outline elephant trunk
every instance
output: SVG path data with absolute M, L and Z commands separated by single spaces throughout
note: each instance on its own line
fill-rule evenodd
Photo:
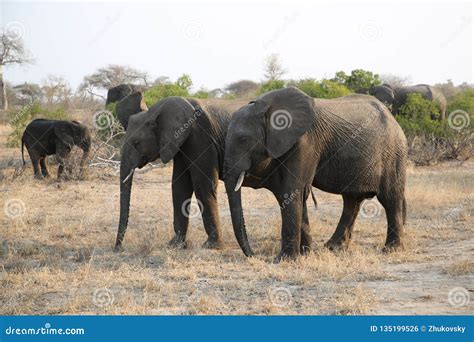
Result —
M 226 177 L 225 181 L 225 185 L 229 203 L 234 233 L 239 244 L 242 250 L 247 257 L 255 255 L 254 254 L 249 244 L 245 225 L 242 207 L 241 197 L 240 180 L 241 177 L 235 176 L 237 177 Z
M 120 168 L 120 215 L 117 236 L 115 246 L 115 251 L 121 250 L 122 244 L 128 224 L 130 204 L 131 191 L 133 178 L 133 172 L 135 168 L 130 166 L 130 163 L 126 157 L 126 153 L 122 153 Z

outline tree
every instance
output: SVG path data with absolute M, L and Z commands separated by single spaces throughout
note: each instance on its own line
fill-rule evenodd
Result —
M 63 77 L 59 76 L 52 75 L 48 75 L 47 79 L 43 83 L 42 89 L 47 105 L 51 107 L 52 106 L 58 104 L 65 106 L 69 105 L 69 101 L 72 94 L 72 91 L 67 81 Z
M 188 92 L 189 92 L 191 87 L 192 87 L 193 83 L 190 76 L 187 74 L 183 74 L 178 79 L 177 78 L 176 85 L 185 90 Z
M 328 99 L 335 98 L 343 96 L 350 94 L 350 90 L 345 86 L 334 81 L 325 79 L 319 81 L 312 79 L 304 79 L 296 82 L 294 85 L 301 90 L 310 96 L 314 98 L 324 98 Z
M 6 89 L 3 78 L 3 70 L 5 66 L 12 65 L 20 65 L 29 64 L 33 62 L 33 60 L 30 56 L 28 51 L 25 49 L 23 40 L 18 34 L 13 31 L 7 31 L 0 34 L 0 90 L 2 94 L 2 108 L 7 111 L 8 107 L 8 101 L 7 96 Z
M 33 83 L 26 83 L 17 85 L 12 88 L 13 92 L 14 92 L 15 98 L 19 105 L 23 105 L 30 104 L 34 102 L 41 101 L 43 95 L 41 87 L 37 84 Z
M 281 89 L 285 87 L 285 82 L 282 80 L 269 80 L 261 85 L 258 91 L 258 94 L 262 94 L 273 90 Z
M 240 80 L 229 84 L 225 89 L 232 95 L 239 98 L 245 97 L 251 94 L 252 93 L 256 92 L 259 86 L 256 82 L 249 80 Z
M 83 91 L 88 93 L 91 95 L 104 98 L 105 97 L 97 93 L 97 89 L 106 89 L 106 90 L 121 84 L 136 84 L 146 86 L 148 86 L 148 80 L 149 76 L 146 72 L 142 72 L 129 66 L 117 65 L 108 65 L 108 67 L 100 68 L 94 73 L 84 77 L 83 81 L 79 87 L 79 91 Z
M 286 72 L 283 67 L 280 61 L 279 62 L 279 58 L 278 54 L 271 54 L 266 58 L 265 63 L 264 72 L 264 76 L 267 81 L 273 81 L 281 79 L 281 78 Z
M 410 81 L 410 77 L 406 76 L 400 76 L 392 74 L 384 74 L 380 76 L 381 83 L 389 85 L 392 89 L 394 89 L 407 85 Z
M 350 75 L 346 75 L 344 71 L 337 72 L 332 80 L 333 81 L 344 85 L 352 91 L 356 91 L 362 88 L 366 88 L 368 89 L 374 86 L 380 85 L 381 83 L 379 75 L 362 69 L 356 69 L 352 70 Z
M 176 82 L 159 83 L 153 86 L 144 93 L 144 97 L 146 105 L 149 107 L 153 105 L 162 99 L 171 96 L 181 96 L 185 97 L 190 95 L 189 91 L 193 83 L 189 75 L 184 74 L 178 78 Z M 206 96 L 202 93 L 198 93 L 199 96 Z

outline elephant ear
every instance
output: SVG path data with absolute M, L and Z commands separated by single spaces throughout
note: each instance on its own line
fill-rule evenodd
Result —
M 291 147 L 297 143 L 300 137 L 310 130 L 315 121 L 315 117 L 314 100 L 306 94 L 295 88 L 291 87 L 271 92 L 256 101 L 256 105 L 261 101 L 267 102 L 267 107 L 265 115 L 266 127 L 266 148 L 268 153 L 272 158 L 276 158 L 280 157 L 288 151 Z
M 157 124 L 156 133 L 160 148 L 160 158 L 163 163 L 168 163 L 176 154 L 189 136 L 193 125 L 199 116 L 205 114 L 196 101 L 179 97 L 168 97 L 158 109 L 159 113 L 156 120 Z
M 73 124 L 70 123 L 66 121 L 59 121 L 55 123 L 54 128 L 55 133 L 57 138 L 58 139 L 63 143 L 69 147 L 73 147 L 75 143 L 74 138 L 74 131 Z
M 143 94 L 140 92 L 135 92 L 125 97 L 117 103 L 116 107 L 116 111 L 119 122 L 121 123 L 125 130 L 127 129 L 130 116 L 139 113 L 139 112 L 148 110 L 143 98 Z

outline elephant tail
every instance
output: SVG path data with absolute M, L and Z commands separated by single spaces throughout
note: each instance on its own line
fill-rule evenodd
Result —
M 403 224 L 407 223 L 406 222 L 407 211 L 406 206 L 406 199 L 404 196 L 402 210 L 402 214 Z
M 23 167 L 26 163 L 24 157 L 24 141 L 22 137 L 21 151 L 22 153 L 22 157 Z
M 314 202 L 315 208 L 317 208 L 317 200 L 315 195 L 314 194 L 312 187 L 310 187 L 310 190 L 313 202 Z

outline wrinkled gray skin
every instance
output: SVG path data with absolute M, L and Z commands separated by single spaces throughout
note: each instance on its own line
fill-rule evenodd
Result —
M 439 120 L 444 120 L 446 115 L 446 111 L 447 103 L 446 99 L 440 90 L 434 87 L 424 84 L 420 84 L 418 85 L 401 87 L 394 90 L 395 96 L 392 108 L 394 115 L 397 115 L 401 106 L 403 106 L 407 100 L 409 94 L 417 93 L 421 95 L 425 99 L 437 103 L 440 111 L 439 116 Z M 432 119 L 435 119 L 435 115 L 432 113 Z
M 142 111 L 147 111 L 148 109 L 144 101 L 143 94 L 141 91 L 139 91 L 137 86 L 130 84 L 121 84 L 108 90 L 106 102 L 106 106 L 111 103 L 117 103 L 116 109 L 117 117 L 119 121 L 126 131 L 128 125 L 129 117 Z M 122 103 L 119 106 L 118 103 Z
M 186 237 L 189 221 L 189 207 L 185 205 L 190 201 L 193 193 L 202 205 L 201 212 L 204 225 L 208 238 L 204 244 L 205 248 L 218 248 L 222 246 L 217 201 L 217 185 L 222 176 L 225 137 L 231 114 L 246 103 L 241 101 L 203 100 L 187 99 L 180 97 L 169 97 L 157 103 L 147 111 L 143 111 L 130 117 L 129 123 L 122 151 L 120 171 L 120 216 L 115 249 L 120 251 L 128 223 L 133 170 L 140 168 L 160 157 L 163 164 L 173 160 L 172 192 L 175 237 L 169 242 L 172 246 L 184 248 L 186 244 Z
M 36 119 L 26 126 L 22 139 L 22 154 L 23 164 L 25 164 L 23 147 L 26 146 L 33 165 L 35 178 L 40 179 L 44 177 L 49 177 L 49 173 L 46 162 L 46 156 L 55 154 L 59 164 L 57 176 L 60 180 L 65 166 L 65 160 L 68 157 L 73 146 L 77 146 L 83 150 L 83 155 L 80 162 L 80 175 L 82 179 L 87 171 L 85 165 L 89 155 L 91 144 L 91 135 L 89 129 L 85 126 L 76 121 L 51 120 L 41 119 Z
M 234 114 L 230 123 L 226 140 L 224 170 L 226 187 L 235 235 L 245 255 L 254 255 L 247 238 L 241 200 L 241 192 L 238 184 L 240 175 L 245 174 L 244 183 L 254 188 L 266 188 L 272 192 L 280 205 L 282 221 L 281 238 L 281 250 L 276 260 L 287 257 L 293 258 L 309 249 L 311 242 L 306 206 L 309 189 L 313 186 L 327 192 L 342 195 L 344 204 L 343 212 L 335 232 L 326 245 L 331 249 L 346 248 L 350 240 L 355 220 L 363 200 L 376 196 L 385 209 L 388 223 L 387 237 L 384 249 L 388 251 L 402 246 L 402 234 L 406 215 L 405 190 L 405 180 L 407 156 L 407 143 L 403 132 L 386 107 L 373 97 L 365 95 L 353 95 L 332 100 L 314 99 L 295 88 L 287 88 L 266 93 Z M 291 125 L 283 125 L 288 114 L 291 119 Z

